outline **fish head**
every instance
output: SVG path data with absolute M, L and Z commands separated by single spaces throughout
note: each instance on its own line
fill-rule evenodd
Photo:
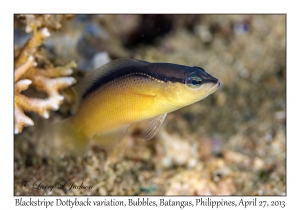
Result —
M 180 74 L 181 78 L 182 76 L 181 81 L 177 82 L 168 81 L 164 90 L 165 94 L 164 95 L 167 100 L 173 105 L 179 108 L 192 104 L 205 98 L 209 95 L 213 93 L 219 88 L 220 84 L 217 78 L 212 76 L 199 67 L 185 67 L 183 71 L 182 69 Z

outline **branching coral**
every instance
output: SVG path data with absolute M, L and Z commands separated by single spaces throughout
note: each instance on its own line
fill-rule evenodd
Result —
M 26 22 L 26 26 L 25 31 L 28 33 L 33 32 L 36 27 L 40 28 L 45 27 L 50 29 L 57 30 L 61 28 L 62 27 L 62 23 L 61 23 L 64 19 L 68 19 L 73 17 L 74 15 L 69 14 L 67 15 L 61 15 L 63 14 L 58 15 L 42 14 L 44 15 L 32 14 L 27 14 L 25 15 L 17 15 L 18 18 L 22 19 L 25 24 Z
M 75 61 L 61 67 L 54 67 L 49 61 L 45 68 L 38 68 L 35 61 L 38 56 L 37 50 L 45 38 L 51 35 L 46 27 L 38 31 L 34 30 L 33 35 L 25 45 L 18 56 L 15 61 L 14 84 L 15 87 L 14 92 L 14 106 L 15 134 L 21 133 L 25 126 L 30 126 L 34 125 L 33 120 L 26 116 L 24 112 L 36 112 L 45 119 L 49 118 L 49 110 L 57 110 L 65 98 L 60 94 L 60 90 L 69 87 L 77 81 L 72 77 L 64 77 L 72 74 L 73 70 L 70 68 L 76 67 Z M 36 89 L 47 93 L 49 97 L 44 99 L 40 98 L 34 98 L 26 96 L 21 92 L 25 90 L 31 85 Z

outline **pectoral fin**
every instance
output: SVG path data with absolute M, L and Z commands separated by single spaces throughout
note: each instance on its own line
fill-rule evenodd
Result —
M 167 113 L 160 115 L 153 118 L 147 120 L 147 124 L 146 128 L 142 134 L 142 135 L 145 140 L 149 140 L 152 139 L 159 130 L 164 122 L 167 115 Z
M 125 125 L 127 126 L 120 127 L 104 133 L 100 133 L 94 136 L 92 140 L 93 142 L 101 148 L 104 149 L 110 149 L 118 145 L 123 139 L 127 133 L 128 131 L 129 125 Z

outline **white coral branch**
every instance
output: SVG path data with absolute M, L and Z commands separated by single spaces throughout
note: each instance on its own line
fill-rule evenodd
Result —
M 55 67 L 51 66 L 44 69 L 35 68 L 36 64 L 34 58 L 37 47 L 41 44 L 44 39 L 50 35 L 49 31 L 45 28 L 34 34 L 32 38 L 25 45 L 16 61 L 15 66 L 15 92 L 14 96 L 15 114 L 14 118 L 15 122 L 15 134 L 22 132 L 23 128 L 26 126 L 31 126 L 35 123 L 23 112 L 33 112 L 37 113 L 44 118 L 48 120 L 51 110 L 58 110 L 60 105 L 63 103 L 64 97 L 60 94 L 60 90 L 71 86 L 77 82 L 73 77 L 64 77 L 72 74 L 74 71 L 70 68 L 76 67 L 76 63 L 72 62 L 63 67 Z M 43 91 L 47 93 L 48 97 L 44 99 L 28 97 L 20 93 L 28 88 L 31 84 L 35 89 Z
M 30 118 L 25 115 L 23 111 L 19 106 L 15 104 L 14 111 L 15 128 L 14 133 L 17 134 L 21 132 L 23 128 L 23 127 L 28 126 L 33 126 L 34 124 L 34 123 Z

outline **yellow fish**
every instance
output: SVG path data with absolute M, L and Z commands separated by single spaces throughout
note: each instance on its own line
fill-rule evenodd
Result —
M 83 79 L 74 89 L 79 104 L 78 111 L 71 117 L 57 124 L 48 130 L 47 139 L 51 141 L 56 147 L 68 152 L 78 153 L 85 150 L 91 140 L 103 148 L 113 147 L 122 141 L 127 132 L 130 125 L 147 119 L 147 126 L 143 134 L 143 138 L 147 140 L 152 138 L 157 133 L 164 121 L 168 113 L 189 105 L 203 99 L 214 92 L 219 88 L 220 84 L 217 79 L 208 74 L 201 67 L 191 67 L 168 63 L 152 63 L 140 60 L 126 59 L 119 59 L 110 62 L 92 72 Z

